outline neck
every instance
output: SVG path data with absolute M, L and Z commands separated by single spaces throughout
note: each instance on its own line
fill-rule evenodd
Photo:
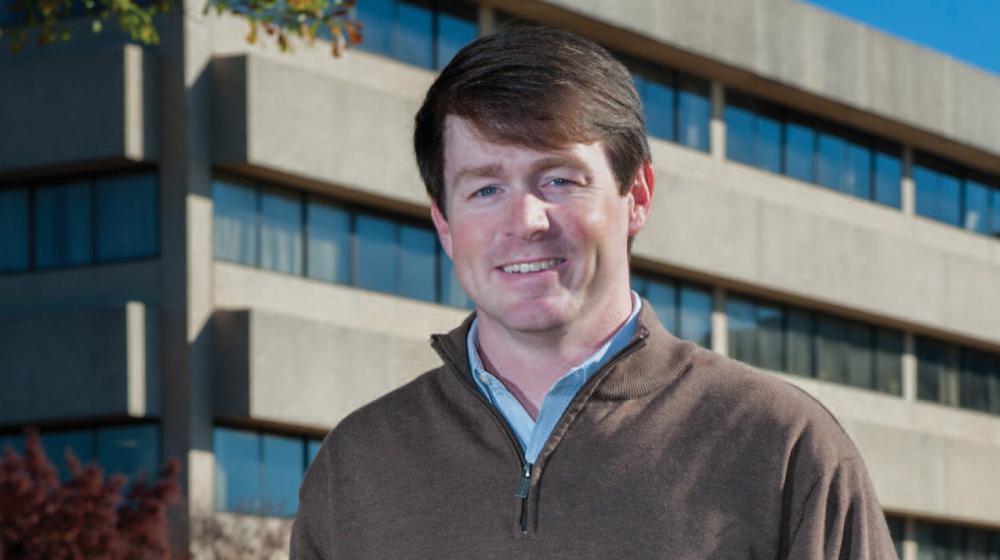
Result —
M 617 299 L 605 307 L 605 311 L 599 313 L 589 312 L 586 318 L 550 331 L 522 332 L 507 329 L 483 313 L 478 318 L 478 345 L 480 357 L 485 368 L 500 379 L 509 390 L 515 395 L 532 417 L 536 418 L 546 395 L 554 383 L 568 371 L 596 352 L 617 332 L 628 319 L 632 309 L 631 292 L 626 292 L 626 297 Z

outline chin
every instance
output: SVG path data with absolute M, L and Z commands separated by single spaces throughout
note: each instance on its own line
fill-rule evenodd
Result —
M 549 331 L 560 328 L 571 320 L 571 313 L 565 307 L 542 301 L 528 301 L 504 307 L 499 313 L 490 315 L 507 329 L 522 332 L 540 332 Z

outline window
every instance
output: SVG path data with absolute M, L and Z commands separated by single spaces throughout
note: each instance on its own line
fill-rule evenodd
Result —
M 356 16 L 363 26 L 364 40 L 358 48 L 396 59 L 422 68 L 439 70 L 444 67 L 459 50 L 478 36 L 476 5 L 459 0 L 366 0 L 356 4 Z
M 105 475 L 122 474 L 132 480 L 141 475 L 155 475 L 160 467 L 159 430 L 156 424 L 132 424 L 117 426 L 104 426 L 95 428 L 65 431 L 44 431 L 40 434 L 43 450 L 56 468 L 61 481 L 68 480 L 70 474 L 65 456 L 68 449 L 85 466 L 95 462 L 103 468 Z M 9 446 L 19 453 L 24 453 L 24 435 L 14 435 L 0 436 L 0 457 L 4 448 Z
M 334 283 L 343 284 L 420 300 L 467 308 L 474 307 L 458 283 L 450 262 L 439 245 L 434 229 L 428 224 L 345 206 L 325 198 L 290 190 L 227 179 L 217 179 L 212 187 L 215 210 L 214 249 L 216 259 L 249 265 Z
M 250 514 L 293 517 L 298 507 L 298 491 L 306 468 L 319 450 L 320 439 L 294 437 L 221 427 L 215 427 L 214 432 L 216 510 Z
M 900 148 L 872 136 L 798 113 L 730 89 L 726 96 L 726 154 L 728 159 L 817 184 L 860 198 L 899 208 L 901 176 Z
M 984 235 L 1000 237 L 1000 179 L 979 174 L 925 154 L 917 154 L 913 172 L 916 191 L 916 214 Z
M 898 558 L 903 559 L 903 547 L 905 528 L 905 522 L 903 518 L 887 515 L 886 520 L 894 546 Z
M 756 367 L 884 392 L 896 395 L 902 395 L 902 334 L 897 331 L 881 328 L 820 313 L 732 295 L 727 300 L 729 355 Z
M 155 175 L 150 173 L 128 173 L 93 177 L 69 182 L 47 182 L 0 190 L 0 273 L 82 266 L 91 264 L 156 257 L 158 250 L 157 188 Z
M 157 253 L 156 185 L 154 176 L 150 174 L 120 175 L 111 177 L 99 178 L 96 183 L 96 253 L 99 261 L 112 261 L 153 256 Z
M 29 269 L 29 193 L 27 189 L 20 188 L 0 191 L 0 271 L 19 271 Z
M 981 529 L 936 523 L 915 522 L 915 538 L 917 546 L 917 560 L 957 559 L 955 560 L 989 559 L 1000 558 L 1000 532 Z
M 712 292 L 708 289 L 644 273 L 632 273 L 631 278 L 632 289 L 649 303 L 664 327 L 674 335 L 694 342 L 706 348 L 711 348 L 711 317 L 713 306 Z
M 964 348 L 951 344 L 923 337 L 917 337 L 916 343 L 918 399 L 1000 415 L 1000 355 Z
M 709 151 L 709 127 L 711 108 L 708 82 L 704 80 L 673 71 L 625 56 L 619 55 L 633 71 L 632 78 L 643 105 L 648 135 L 653 137 L 674 142 L 703 151 Z

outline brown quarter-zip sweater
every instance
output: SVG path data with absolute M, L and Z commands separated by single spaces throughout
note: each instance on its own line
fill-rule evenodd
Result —
M 807 394 L 780 379 L 678 339 L 667 332 L 644 303 L 635 340 L 585 384 L 566 411 L 525 481 L 521 451 L 507 424 L 475 388 L 470 377 L 465 342 L 470 320 L 452 332 L 432 339 L 445 364 L 351 414 L 330 433 L 306 474 L 292 536 L 291 559 L 468 559 L 621 558 L 625 559 L 778 558 L 896 558 L 887 528 L 859 452 L 830 413 Z

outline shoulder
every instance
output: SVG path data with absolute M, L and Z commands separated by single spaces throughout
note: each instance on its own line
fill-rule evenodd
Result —
M 715 411 L 719 419 L 726 421 L 733 431 L 751 433 L 755 437 L 799 452 L 806 451 L 823 463 L 831 465 L 855 458 L 860 453 L 840 423 L 830 411 L 814 397 L 801 388 L 775 374 L 761 370 L 711 351 L 699 347 L 692 351 L 691 366 L 683 380 L 692 386 L 691 391 L 698 394 L 705 406 Z

